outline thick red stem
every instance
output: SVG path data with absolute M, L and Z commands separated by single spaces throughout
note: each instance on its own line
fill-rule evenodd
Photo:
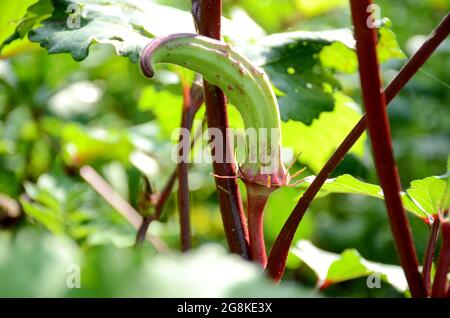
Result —
M 230 251 L 240 255 L 245 259 L 249 259 L 248 244 L 248 231 L 246 225 L 246 221 L 239 190 L 237 180 L 230 178 L 215 178 L 224 230 Z M 226 105 L 226 99 L 222 91 L 216 87 L 204 82 L 204 90 L 208 128 L 217 128 L 222 132 L 223 140 L 224 159 L 223 163 L 219 162 L 213 162 L 213 169 L 215 174 L 219 176 L 236 176 L 236 164 L 225 160 L 226 154 L 233 153 L 233 151 L 227 137 L 226 131 L 228 127 L 228 115 Z M 221 0 L 192 0 L 192 13 L 199 33 L 206 36 L 219 40 L 221 37 L 221 18 L 222 4 Z
M 450 264 L 450 221 L 444 221 L 441 226 L 442 238 L 442 244 L 437 265 L 436 270 L 431 296 L 431 297 L 436 298 L 443 298 L 447 296 L 448 280 L 447 276 L 449 272 Z
M 267 269 L 268 275 L 276 281 L 281 280 L 285 269 L 288 253 L 295 233 L 300 223 L 310 204 L 324 183 L 340 162 L 363 133 L 366 127 L 366 118 L 365 114 L 346 137 L 321 170 L 301 198 L 285 223 L 272 248 L 268 262 Z M 394 98 L 426 61 L 429 57 L 446 38 L 450 30 L 450 15 L 448 14 L 433 32 L 428 39 L 413 56 L 412 56 L 385 90 L 387 103 L 391 102 Z
M 247 210 L 248 217 L 248 221 L 250 252 L 250 259 L 259 264 L 263 268 L 265 268 L 267 263 L 267 258 L 264 235 L 264 221 L 263 223 L 264 210 L 270 194 L 268 191 L 258 191 L 258 189 L 254 190 L 251 185 L 246 187 L 248 194 L 247 198 L 248 212 Z M 256 184 L 255 188 L 260 188 L 262 187 Z

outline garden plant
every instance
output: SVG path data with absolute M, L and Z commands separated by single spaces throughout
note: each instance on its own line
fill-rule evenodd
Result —
M 111 0 L 20 0 L 1 3 L 0 34 L 0 296 L 107 297 L 310 297 L 329 296 L 450 298 L 450 250 L 449 61 L 450 14 L 447 1 L 425 1 L 421 6 L 412 1 L 330 0 L 310 1 L 197 0 L 187 1 Z M 407 21 L 412 11 L 424 19 L 424 23 Z

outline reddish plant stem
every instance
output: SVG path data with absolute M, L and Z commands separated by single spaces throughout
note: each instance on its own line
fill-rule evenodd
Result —
M 441 226 L 442 236 L 442 244 L 437 265 L 436 270 L 435 278 L 434 279 L 431 297 L 436 298 L 442 298 L 447 297 L 448 292 L 447 290 L 448 286 L 448 282 L 447 275 L 449 271 L 450 263 L 450 221 L 444 221 Z
M 155 211 L 153 215 L 150 215 L 144 218 L 142 223 L 138 230 L 136 238 L 136 245 L 141 245 L 145 239 L 148 228 L 153 221 L 160 219 L 164 207 L 171 193 L 178 176 L 178 166 L 171 175 L 159 197 L 155 206 Z M 190 105 L 186 112 L 184 109 L 184 105 L 183 103 L 182 120 L 187 120 L 187 127 L 191 130 L 195 115 L 203 103 L 203 95 L 202 88 L 194 81 L 190 89 L 189 95 Z M 201 128 L 194 137 L 189 148 L 193 148 L 197 139 L 201 137 L 202 130 Z M 186 94 L 186 85 L 183 85 L 183 93 Z
M 249 259 L 248 244 L 248 231 L 246 225 L 246 221 L 237 180 L 230 178 L 216 178 L 215 179 L 219 200 L 221 214 L 226 238 L 231 252 L 241 255 L 245 259 Z M 223 140 L 223 163 L 214 161 L 213 168 L 215 175 L 222 176 L 236 176 L 236 163 L 226 161 L 226 153 L 233 153 L 228 138 L 226 131 L 228 127 L 228 115 L 226 105 L 226 99 L 222 91 L 216 87 L 204 82 L 204 90 L 208 128 L 217 128 L 222 132 Z M 206 36 L 219 40 L 221 37 L 221 22 L 222 0 L 192 0 L 192 13 L 199 33 Z
M 430 281 L 431 277 L 431 270 L 435 253 L 436 246 L 439 234 L 440 224 L 440 219 L 438 215 L 434 217 L 434 221 L 430 228 L 430 232 L 428 241 L 425 253 L 423 264 L 422 275 L 424 282 L 425 287 L 427 291 L 427 295 L 429 295 L 431 291 Z
M 376 49 L 377 37 L 376 28 L 368 28 L 367 21 L 370 14 L 366 9 L 372 4 L 372 0 L 350 0 L 355 35 L 361 85 L 363 98 L 366 112 L 368 129 L 377 173 L 384 193 L 385 201 L 391 227 L 401 264 L 405 273 L 412 297 L 426 297 L 426 292 L 422 278 L 419 272 L 419 264 L 406 212 L 403 207 L 400 195 L 401 189 L 399 177 L 393 153 L 389 120 L 387 115 L 385 95 L 382 88 Z
M 178 192 L 178 207 L 179 213 L 180 235 L 180 243 L 182 252 L 191 249 L 191 236 L 190 213 L 189 187 L 188 176 L 188 171 L 189 147 L 183 146 L 191 140 L 182 140 L 187 137 L 180 133 L 179 145 L 183 145 L 180 151 L 181 162 L 177 166 Z M 191 132 L 192 121 L 190 108 L 191 104 L 190 92 L 189 87 L 183 85 L 183 103 L 181 127 Z
M 265 246 L 264 231 L 264 210 L 268 200 L 269 196 L 265 189 L 261 191 L 257 189 L 253 190 L 251 185 L 247 187 L 248 196 L 247 199 L 248 208 L 247 212 L 248 216 L 249 241 L 250 255 L 250 259 L 259 264 L 263 268 L 265 268 L 267 263 L 267 255 Z
M 267 267 L 267 271 L 269 276 L 276 281 L 280 281 L 284 273 L 288 253 L 295 233 L 300 223 L 310 204 L 326 180 L 335 169 L 357 140 L 361 137 L 366 127 L 366 117 L 365 114 L 346 137 L 323 167 L 300 199 L 296 206 L 289 216 L 275 242 L 271 251 Z M 385 90 L 387 103 L 391 102 L 399 92 L 414 75 L 449 34 L 450 26 L 450 17 L 448 14 L 433 32 L 428 39 L 413 56 L 412 56 Z

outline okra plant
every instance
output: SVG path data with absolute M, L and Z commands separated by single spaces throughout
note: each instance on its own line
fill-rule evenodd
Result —
M 74 60 L 81 61 L 89 57 L 92 44 L 109 44 L 118 56 L 129 57 L 131 73 L 141 68 L 137 85 L 123 82 L 131 90 L 128 97 L 120 96 L 120 101 L 148 94 L 154 118 L 139 117 L 138 123 L 156 120 L 161 127 L 169 122 L 167 115 L 181 110 L 180 127 L 192 133 L 182 151 L 182 159 L 197 154 L 205 126 L 211 143 L 221 146 L 210 150 L 212 161 L 208 176 L 197 183 L 203 186 L 214 178 L 224 235 L 230 252 L 257 264 L 256 269 L 275 282 L 280 282 L 286 269 L 289 252 L 313 270 L 321 291 L 342 281 L 379 274 L 380 278 L 401 293 L 415 297 L 448 297 L 450 293 L 448 274 L 450 265 L 449 168 L 440 175 L 411 181 L 409 188 L 403 190 L 393 152 L 392 133 L 386 108 L 445 39 L 450 31 L 450 19 L 448 13 L 428 38 L 407 60 L 385 88 L 382 83 L 384 67 L 400 66 L 406 56 L 398 44 L 389 19 L 380 19 L 371 0 L 351 0 L 345 10 L 352 16 L 348 28 L 316 32 L 296 31 L 267 35 L 260 29 L 241 27 L 239 22 L 222 17 L 222 1 L 192 0 L 192 13 L 149 1 L 39 0 L 28 7 L 6 38 L 1 38 L 4 59 L 20 54 L 23 43 L 37 43 L 51 54 L 69 53 Z M 172 144 L 154 135 L 136 140 L 118 135 L 109 138 L 99 133 L 84 132 L 82 141 L 71 137 L 79 126 L 52 122 L 38 107 L 31 111 L 38 134 L 50 130 L 52 134 L 48 139 L 61 138 L 57 148 L 61 157 L 57 171 L 70 180 L 91 188 L 134 227 L 133 240 L 142 250 L 152 244 L 154 251 L 161 253 L 176 246 L 153 234 L 152 221 L 166 222 L 173 188 L 177 185 L 177 192 L 181 250 L 185 252 L 202 240 L 190 226 L 196 198 L 191 172 L 197 169 L 197 164 L 182 160 L 173 164 L 166 183 L 162 185 L 149 171 L 153 165 L 164 164 L 166 153 L 157 160 L 151 159 L 156 143 Z M 326 253 L 306 240 L 298 240 L 297 230 L 315 198 L 332 194 L 347 194 L 378 198 L 384 201 L 400 267 L 364 260 L 355 249 L 347 249 L 341 254 Z M 29 219 L 56 233 L 67 232 L 72 239 L 80 240 L 87 217 L 80 211 L 62 216 L 60 210 L 76 205 L 65 202 L 76 196 L 51 190 L 53 184 L 46 173 L 31 176 L 24 172 L 24 181 L 17 199 L 3 196 L 0 181 L 0 211 L 23 211 Z M 362 158 L 366 139 L 371 140 L 366 152 L 371 152 L 379 185 L 362 181 L 349 173 L 351 169 L 339 165 L 347 154 Z M 415 246 L 408 214 L 430 229 L 421 265 Z M 228 128 L 235 123 L 234 107 L 243 123 L 245 134 L 244 149 L 236 149 Z M 119 190 L 125 187 L 127 173 L 141 176 L 141 186 L 130 187 L 129 199 L 122 197 Z M 281 222 L 271 228 L 272 238 L 266 242 L 265 226 L 270 222 L 265 212 L 275 213 Z M 115 156 L 133 168 L 115 170 L 113 156 L 120 149 L 129 149 Z M 113 162 L 102 171 L 116 171 L 113 178 L 103 179 L 97 168 L 103 167 L 105 160 Z M 159 106 L 175 90 L 181 104 Z M 284 200 L 297 202 L 291 211 L 279 211 L 274 206 L 286 207 Z M 93 53 L 82 67 L 89 68 L 102 54 Z M 347 88 L 349 78 L 359 78 L 360 88 Z M 124 71 L 112 68 L 105 71 L 106 80 Z M 90 87 L 90 96 L 76 96 L 89 101 L 100 89 Z M 47 104 L 65 104 L 54 95 Z M 222 140 L 212 140 L 214 130 L 221 132 Z M 204 121 L 199 129 L 192 123 L 200 117 Z M 140 128 L 137 124 L 129 135 L 136 136 Z M 246 198 L 241 198 L 240 185 L 245 186 Z M 127 116 L 134 116 L 130 109 L 121 109 Z M 242 161 L 234 152 L 244 152 Z M 288 199 L 278 193 L 293 193 Z M 56 129 L 65 129 L 61 137 Z M 443 242 L 438 250 L 440 234 Z

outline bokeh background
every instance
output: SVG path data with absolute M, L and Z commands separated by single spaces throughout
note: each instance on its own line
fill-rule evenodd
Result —
M 156 251 L 147 243 L 139 253 L 133 249 L 135 229 L 78 176 L 78 167 L 89 163 L 124 198 L 137 208 L 144 173 L 156 191 L 161 189 L 176 166 L 168 159 L 174 141 L 170 135 L 180 122 L 182 100 L 179 79 L 170 69 L 162 70 L 157 80 L 151 82 L 143 78 L 137 65 L 122 57 L 117 57 L 109 46 L 92 46 L 89 58 L 76 63 L 69 54 L 49 55 L 46 50 L 25 39 L 0 53 L 0 296 L 158 296 L 186 294 L 191 286 L 177 283 L 184 277 L 194 275 L 197 284 L 205 284 L 210 293 L 192 291 L 193 295 L 213 295 L 225 283 L 220 281 L 222 275 L 257 277 L 255 269 L 228 257 L 217 247 L 199 249 L 189 260 L 173 254 L 166 259 L 153 257 Z M 450 44 L 447 40 L 394 100 L 389 108 L 395 151 L 403 188 L 412 180 L 445 173 L 450 144 L 449 94 Z M 308 239 L 323 250 L 338 253 L 348 248 L 356 248 L 366 259 L 391 264 L 398 264 L 383 201 L 360 196 L 335 194 L 315 200 L 300 227 L 295 239 Z M 224 0 L 224 16 L 241 20 L 242 27 L 260 28 L 266 34 L 298 30 L 314 31 L 350 27 L 351 21 L 347 0 Z M 402 50 L 409 57 L 449 10 L 448 0 L 398 1 L 380 0 L 381 16 L 389 18 Z M 212 242 L 226 247 L 210 165 L 197 163 L 190 168 L 190 179 L 194 248 Z M 270 248 L 283 223 L 298 200 L 299 194 L 292 188 L 278 190 L 271 198 L 265 217 L 266 242 Z M 316 277 L 310 268 L 291 255 L 285 279 L 285 295 L 304 296 L 315 292 Z M 367 141 L 360 154 L 348 154 L 333 175 L 348 173 L 364 181 L 378 183 Z M 382 289 L 367 289 L 364 277 L 334 285 L 319 293 L 325 296 L 376 296 L 399 297 L 400 293 L 383 283 Z M 150 232 L 158 236 L 173 250 L 179 249 L 176 197 L 174 192 L 166 206 L 162 220 L 151 225 Z M 69 291 L 60 286 L 66 275 L 67 259 L 82 263 L 82 279 L 89 288 Z M 270 295 L 278 295 L 263 278 L 255 278 L 255 283 L 245 283 L 220 295 L 255 295 L 266 287 Z M 421 220 L 410 217 L 419 258 L 423 257 L 428 230 Z M 0 11 L 0 43 L 11 33 L 10 18 L 19 19 L 26 12 L 18 6 L 16 12 Z M 357 73 L 340 76 L 344 92 L 361 103 Z M 405 60 L 398 59 L 382 65 L 385 84 L 391 80 Z M 191 1 L 159 0 L 161 4 L 189 10 Z M 223 266 L 216 268 L 202 254 L 223 257 Z M 306 176 L 318 170 L 300 157 L 295 169 L 307 166 Z M 202 277 L 201 263 L 210 269 L 209 278 Z M 153 287 L 138 287 L 143 280 Z M 232 110 L 232 120 L 238 120 Z M 301 140 L 301 134 L 292 137 Z

